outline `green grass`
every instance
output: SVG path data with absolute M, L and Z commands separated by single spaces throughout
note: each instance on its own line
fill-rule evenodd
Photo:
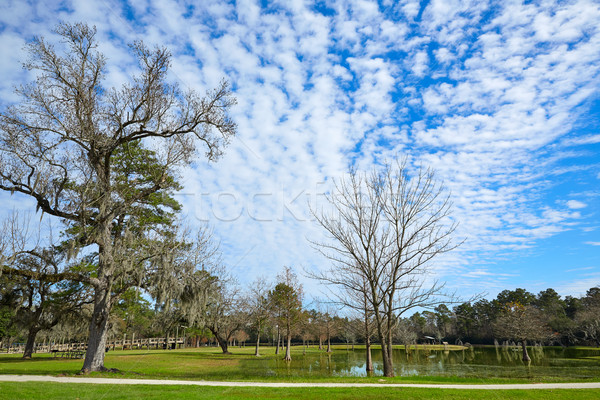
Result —
M 109 385 L 29 382 L 27 383 L 0 383 L 0 399 L 101 399 L 105 400 L 141 398 L 145 399 L 211 399 L 216 398 L 239 399 L 312 399 L 316 398 L 327 399 L 402 399 L 540 399 L 546 400 L 565 399 L 599 399 L 600 390 L 585 389 L 537 390 L 470 390 L 414 388 L 281 388 L 217 387 L 166 386 L 144 385 Z
M 325 364 L 329 362 L 326 354 L 315 347 L 308 348 L 307 354 L 322 358 L 324 373 L 316 372 L 309 376 L 301 371 L 302 348 L 293 348 L 292 356 L 293 360 L 289 366 L 281 360 L 282 355 L 275 355 L 273 347 L 262 348 L 260 358 L 254 357 L 254 347 L 230 348 L 233 354 L 223 355 L 219 349 L 203 347 L 198 349 L 164 350 L 145 350 L 111 351 L 106 354 L 105 367 L 118 369 L 121 373 L 94 373 L 90 375 L 112 378 L 170 379 L 193 380 L 287 382 L 341 382 L 432 383 L 513 383 L 599 381 L 600 377 L 595 375 L 593 371 L 577 377 L 567 376 L 567 372 L 551 375 L 532 378 L 503 378 L 483 373 L 487 371 L 493 371 L 493 367 L 482 365 L 471 366 L 472 372 L 465 376 L 415 376 L 390 378 L 374 377 L 346 377 L 332 376 L 327 372 Z M 82 366 L 82 360 L 53 359 L 50 354 L 35 354 L 32 360 L 21 360 L 19 353 L 9 355 L 0 355 L 0 374 L 51 375 L 73 376 L 78 373 Z M 582 360 L 582 365 L 591 364 L 597 371 L 597 359 Z M 346 346 L 334 346 L 335 352 L 345 354 Z M 588 371 L 583 366 L 582 371 Z

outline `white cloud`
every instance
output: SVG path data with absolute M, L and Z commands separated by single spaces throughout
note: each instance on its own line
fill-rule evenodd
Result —
M 576 297 L 580 296 L 584 296 L 589 288 L 596 287 L 600 286 L 600 275 L 599 271 L 594 273 L 587 274 L 584 276 L 579 276 L 575 279 L 566 281 L 561 284 L 556 286 L 556 290 L 559 294 L 564 295 L 568 295 Z
M 428 64 L 429 58 L 426 52 L 422 51 L 416 54 L 414 60 L 413 66 L 412 68 L 412 72 L 419 77 L 425 76 L 424 75 L 428 68 Z
M 586 244 L 594 246 L 600 246 L 600 242 L 588 241 L 590 242 L 586 242 Z
M 566 202 L 567 207 L 571 209 L 581 209 L 587 207 L 587 204 L 577 200 L 570 200 Z

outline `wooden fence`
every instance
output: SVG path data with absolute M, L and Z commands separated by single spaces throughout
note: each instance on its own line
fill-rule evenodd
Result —
M 170 337 L 167 344 L 167 338 L 145 338 L 130 340 L 110 340 L 106 342 L 106 350 L 109 351 L 117 349 L 121 350 L 142 349 L 172 349 L 185 347 L 185 339 L 182 337 L 176 338 Z M 80 342 L 78 343 L 37 343 L 34 347 L 34 353 L 51 353 L 77 351 L 85 351 L 87 348 L 87 342 Z M 15 343 L 7 347 L 0 347 L 0 353 L 23 353 L 25 346 L 23 343 Z

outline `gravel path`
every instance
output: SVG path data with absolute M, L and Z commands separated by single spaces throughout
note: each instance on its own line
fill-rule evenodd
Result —
M 398 387 L 458 389 L 488 389 L 498 390 L 531 389 L 600 389 L 600 382 L 570 383 L 549 383 L 527 384 L 404 384 L 374 383 L 297 383 L 275 382 L 243 382 L 209 381 L 163 380 L 98 378 L 84 377 L 63 377 L 28 375 L 0 375 L 0 382 L 46 382 L 69 383 L 116 384 L 172 385 L 238 387 L 272 387 L 276 388 L 287 387 L 337 387 L 341 388 L 358 387 Z

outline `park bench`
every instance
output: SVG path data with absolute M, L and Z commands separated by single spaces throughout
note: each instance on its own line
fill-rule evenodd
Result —
M 85 351 L 81 350 L 69 350 L 65 351 L 54 350 L 50 351 L 53 353 L 53 358 L 63 358 L 76 359 L 80 359 L 84 357 L 85 353 Z

